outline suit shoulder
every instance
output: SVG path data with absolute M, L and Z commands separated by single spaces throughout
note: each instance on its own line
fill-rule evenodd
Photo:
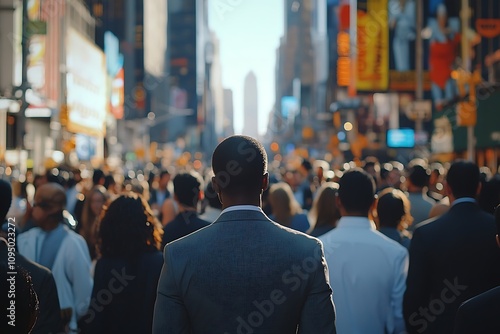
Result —
M 494 307 L 498 309 L 500 306 L 500 287 L 496 287 L 466 301 L 460 306 L 460 311 L 465 312 L 479 311 L 481 309 L 486 308 L 490 308 Z
M 49 275 L 50 276 L 51 275 L 51 271 L 47 268 L 35 262 L 28 259 L 22 255 L 18 253 L 16 253 L 16 261 L 18 261 L 19 265 L 31 273 L 36 273 L 41 276 Z
M 438 228 L 443 216 L 440 216 L 436 217 L 430 218 L 419 223 L 415 226 L 415 230 L 414 233 L 418 230 L 420 230 L 419 233 L 426 233 L 426 231 Z
M 205 238 L 209 238 L 217 233 L 214 228 L 213 224 L 209 224 L 204 226 L 197 230 L 185 236 L 168 243 L 168 246 L 171 248 L 183 247 L 188 246 L 195 246 L 199 244 L 201 240 Z M 172 227 L 170 229 L 166 229 L 169 225 L 168 223 L 164 228 L 164 232 L 168 232 Z
M 302 232 L 283 226 L 275 222 L 271 222 L 276 229 L 276 235 L 274 236 L 278 242 L 283 242 L 290 243 L 292 248 L 298 248 L 307 249 L 314 248 L 318 246 L 323 248 L 323 245 L 320 239 Z

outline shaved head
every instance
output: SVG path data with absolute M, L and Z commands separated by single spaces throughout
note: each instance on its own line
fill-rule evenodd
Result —
M 56 183 L 48 183 L 39 187 L 36 192 L 35 197 L 37 202 L 43 202 L 58 207 L 60 207 L 62 211 L 66 205 L 66 196 L 65 189 L 60 185 Z

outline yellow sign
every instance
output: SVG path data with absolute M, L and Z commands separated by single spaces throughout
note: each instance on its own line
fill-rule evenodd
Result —
M 389 70 L 389 42 L 388 15 L 387 11 L 388 5 L 388 0 L 369 0 L 367 6 L 367 12 L 358 11 L 357 38 L 358 53 L 357 56 L 357 89 L 366 91 L 381 90 L 387 90 L 388 86 Z

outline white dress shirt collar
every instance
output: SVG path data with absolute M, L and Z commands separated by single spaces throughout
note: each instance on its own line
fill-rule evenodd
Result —
M 225 209 L 221 212 L 221 215 L 227 212 L 235 211 L 239 211 L 246 210 L 255 211 L 263 213 L 262 209 L 258 206 L 250 205 L 233 205 L 235 206 L 231 206 Z
M 374 222 L 365 217 L 343 216 L 345 217 L 341 217 L 338 223 L 336 228 L 355 228 L 368 229 L 375 230 L 376 228 Z

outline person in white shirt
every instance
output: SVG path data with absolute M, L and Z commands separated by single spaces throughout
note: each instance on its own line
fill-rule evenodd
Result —
M 348 333 L 350 334 L 365 333 L 377 334 L 392 333 L 396 334 L 405 333 L 405 326 L 402 310 L 402 304 L 408 267 L 408 252 L 404 247 L 375 230 L 375 224 L 368 218 L 375 202 L 375 183 L 372 176 L 361 169 L 356 168 L 345 173 L 340 180 L 338 194 L 336 201 L 342 216 L 336 228 L 320 237 L 323 244 L 330 276 L 330 283 L 334 292 L 333 297 L 337 315 L 336 325 L 338 334 Z
M 91 274 L 91 261 L 87 245 L 83 237 L 68 228 L 63 222 L 63 212 L 66 202 L 65 188 L 55 183 L 47 183 L 39 187 L 35 194 L 33 207 L 31 215 L 37 226 L 19 235 L 17 239 L 17 246 L 20 254 L 52 270 L 57 289 L 63 322 L 68 326 L 67 330 L 71 333 L 76 333 L 78 329 L 77 322 L 86 312 L 88 308 L 93 285 L 93 280 Z

